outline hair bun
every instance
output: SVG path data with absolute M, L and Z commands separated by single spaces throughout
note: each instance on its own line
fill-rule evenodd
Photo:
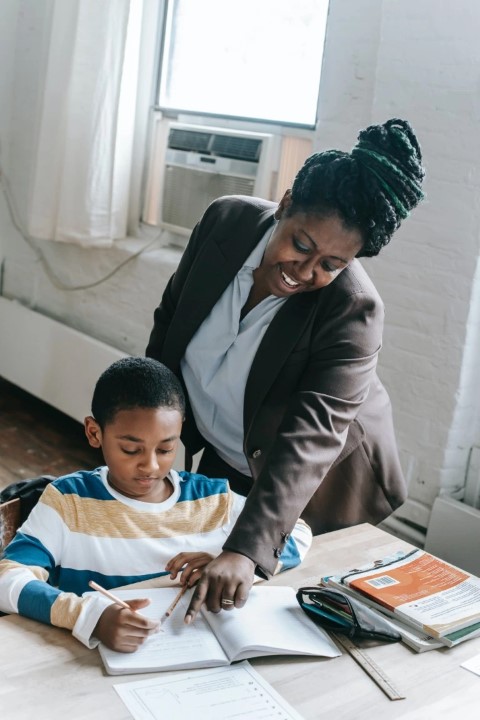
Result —
M 381 125 L 372 125 L 359 133 L 358 141 L 351 154 L 368 171 L 375 176 L 386 195 L 390 200 L 397 214 L 397 226 L 424 197 L 421 186 L 425 173 L 420 146 L 410 124 L 405 120 L 393 118 Z

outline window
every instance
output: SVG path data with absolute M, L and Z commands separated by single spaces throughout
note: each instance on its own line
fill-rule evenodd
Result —
M 190 113 L 313 128 L 315 124 L 328 8 L 328 0 L 166 0 L 162 42 L 160 82 L 157 101 L 159 110 L 175 113 Z

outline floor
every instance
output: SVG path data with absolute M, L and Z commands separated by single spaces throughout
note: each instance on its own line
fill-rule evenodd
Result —
M 0 489 L 13 482 L 45 474 L 57 476 L 80 469 L 91 469 L 103 463 L 100 451 L 90 448 L 81 424 L 0 377 Z

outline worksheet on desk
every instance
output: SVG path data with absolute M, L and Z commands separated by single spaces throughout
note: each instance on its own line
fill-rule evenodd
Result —
M 182 720 L 189 717 L 199 720 L 251 720 L 256 717 L 265 720 L 303 720 L 301 717 L 246 660 L 233 666 L 168 673 L 163 673 L 158 677 L 141 681 L 113 685 L 116 691 L 125 704 L 135 720 Z

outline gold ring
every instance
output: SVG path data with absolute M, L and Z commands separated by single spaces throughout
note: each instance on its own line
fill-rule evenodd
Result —
M 222 599 L 221 602 L 222 605 L 234 605 L 234 600 L 228 599 Z

